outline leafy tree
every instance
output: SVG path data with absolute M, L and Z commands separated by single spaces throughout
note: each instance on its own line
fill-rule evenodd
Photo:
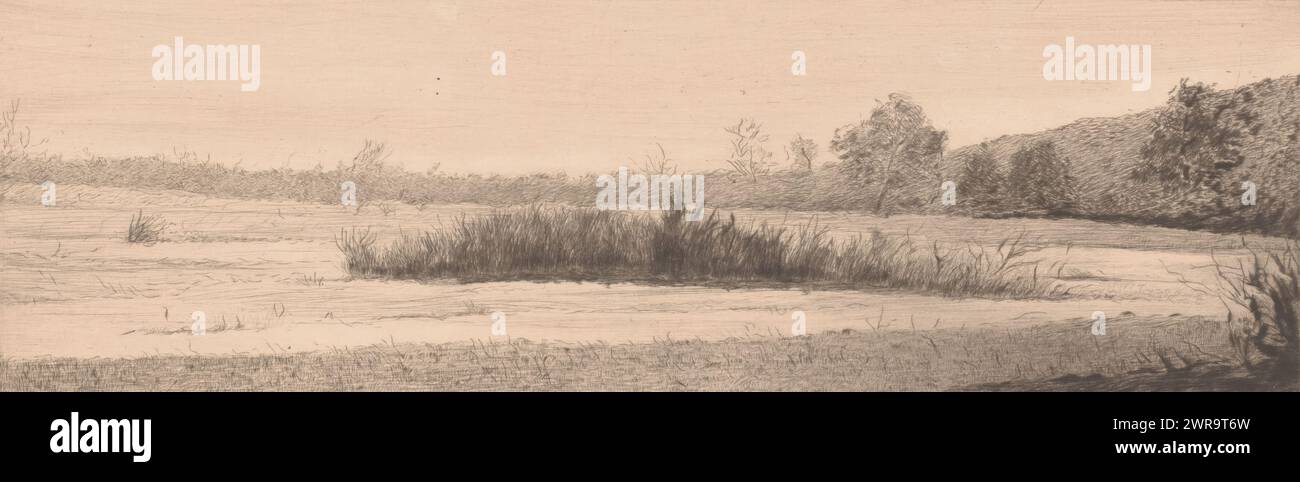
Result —
M 1000 207 L 1004 190 L 1005 179 L 999 168 L 997 161 L 987 143 L 982 143 L 963 159 L 961 171 L 958 178 L 958 188 L 962 194 L 962 198 L 967 199 L 978 209 L 995 209 Z
M 941 176 L 939 172 L 943 150 L 947 140 L 946 132 L 934 128 L 920 106 L 904 94 L 892 93 L 886 102 L 878 102 L 869 119 L 837 129 L 830 146 L 843 162 L 842 166 L 852 175 L 862 181 L 876 184 L 877 192 L 874 211 L 888 217 L 886 202 L 892 191 L 902 183 L 923 181 L 928 183 Z
M 1230 171 L 1244 162 L 1245 158 L 1241 149 L 1245 134 L 1258 128 L 1255 115 L 1243 106 L 1252 99 L 1250 92 L 1217 95 L 1212 84 L 1196 83 L 1190 85 L 1185 77 L 1170 93 L 1167 105 L 1159 113 L 1153 122 L 1151 135 L 1140 151 L 1142 158 L 1132 175 L 1137 179 L 1159 181 L 1169 191 L 1209 191 L 1215 205 L 1223 207 L 1232 186 L 1225 177 Z
M 809 171 L 812 170 L 814 161 L 818 155 L 818 147 L 815 141 L 804 137 L 800 134 L 796 134 L 786 149 L 788 158 L 792 164 L 793 169 Z
M 1075 202 L 1074 180 L 1069 159 L 1059 154 L 1051 140 L 1043 140 L 1022 147 L 1012 155 L 1006 179 L 1006 191 L 1009 197 L 1009 201 L 1023 208 L 1056 211 L 1071 208 Z

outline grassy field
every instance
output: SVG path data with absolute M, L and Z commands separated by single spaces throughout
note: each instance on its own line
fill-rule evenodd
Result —
M 40 186 L 16 186 L 0 204 L 4 233 L 0 241 L 0 358 L 0 389 L 7 390 L 1148 390 L 1290 389 L 1285 385 L 1254 378 L 1236 364 L 1224 301 L 1203 291 L 1216 285 L 1215 261 L 1232 264 L 1249 255 L 1240 236 L 1078 220 L 957 218 L 942 216 L 877 217 L 864 214 L 734 211 L 737 226 L 795 230 L 815 223 L 827 244 L 881 236 L 911 241 L 919 253 L 994 250 L 1012 233 L 1025 233 L 1026 261 L 1042 267 L 1040 280 L 1062 289 L 1060 296 L 1005 297 L 988 291 L 945 292 L 907 284 L 828 288 L 803 278 L 751 282 L 518 279 L 468 282 L 456 278 L 365 276 L 352 273 L 337 244 L 339 232 L 367 231 L 377 250 L 419 236 L 449 236 L 465 224 L 501 216 L 500 209 L 469 205 L 344 208 L 310 203 L 236 200 L 185 193 L 62 185 L 58 207 L 39 206 Z M 1104 311 L 1110 326 L 1104 336 L 1091 335 L 1089 315 Z M 495 311 L 509 317 L 509 338 L 490 336 Z M 792 313 L 806 313 L 809 336 L 791 337 Z M 192 312 L 206 313 L 207 334 L 191 336 Z M 1249 245 L 1272 249 L 1286 244 L 1275 238 L 1249 236 Z
M 572 343 L 498 339 L 438 344 L 399 343 L 292 354 L 157 356 L 122 359 L 57 358 L 0 362 L 0 389 L 53 391 L 210 390 L 470 390 L 657 390 L 661 391 L 940 390 L 1267 390 L 1294 389 L 1257 380 L 1231 363 L 1221 321 L 1196 318 L 1147 319 L 1122 317 L 1113 321 L 1105 338 L 1090 335 L 1087 320 L 1018 328 L 859 331 L 847 330 L 798 337 L 758 336 L 711 341 L 665 338 L 647 343 Z

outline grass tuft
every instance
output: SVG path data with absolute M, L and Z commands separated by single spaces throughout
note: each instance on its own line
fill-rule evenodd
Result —
M 135 243 L 152 244 L 162 240 L 162 235 L 166 228 L 166 221 L 159 215 L 146 215 L 140 210 L 132 218 L 126 238 L 129 243 Z

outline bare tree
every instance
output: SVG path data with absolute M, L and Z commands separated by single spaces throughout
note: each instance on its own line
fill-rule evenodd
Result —
M 662 144 L 655 142 L 659 154 L 646 153 L 641 163 L 640 170 L 647 175 L 666 175 L 670 176 L 676 173 L 677 167 L 673 161 L 667 154 Z
M 762 146 L 770 137 L 762 131 L 762 125 L 757 123 L 752 119 L 741 119 L 737 125 L 725 128 L 726 132 L 732 135 L 732 152 L 727 162 L 736 172 L 756 181 L 758 176 L 770 172 L 772 153 Z
M 336 183 L 348 181 L 356 183 L 358 194 L 355 214 L 360 214 L 362 208 L 375 199 L 379 195 L 388 183 L 383 182 L 386 163 L 392 152 L 385 142 L 366 139 L 362 148 L 354 155 L 350 165 L 345 165 L 343 161 L 339 161 L 336 171 Z
M 16 99 L 11 101 L 10 108 L 6 111 L 0 112 L 0 168 L 4 168 L 15 161 L 26 158 L 30 149 L 36 148 L 45 143 L 46 139 L 33 142 L 30 127 L 18 125 L 16 121 L 21 101 Z
M 385 142 L 366 139 L 363 148 L 356 154 L 352 160 L 351 166 L 347 168 L 349 172 L 362 175 L 369 174 L 376 176 L 380 175 L 385 167 L 385 163 L 392 153 Z

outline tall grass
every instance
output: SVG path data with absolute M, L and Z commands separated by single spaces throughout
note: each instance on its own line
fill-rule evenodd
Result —
M 133 216 L 128 228 L 126 239 L 129 243 L 137 243 L 150 244 L 155 243 L 161 240 L 167 224 L 165 220 L 159 215 L 146 215 L 140 210 Z
M 954 296 L 1041 297 L 1067 294 L 1055 282 L 1038 277 L 1038 263 L 1026 259 L 1034 250 L 1017 238 L 1006 239 L 994 249 L 972 246 L 954 249 L 934 244 L 920 247 L 907 236 L 889 237 L 878 232 L 841 241 L 833 240 L 826 228 L 812 223 L 794 228 L 739 225 L 733 215 L 724 221 L 715 213 L 698 222 L 685 221 L 682 211 L 670 211 L 660 216 L 622 213 L 591 209 L 536 205 L 472 219 L 462 217 L 451 229 L 404 234 L 387 246 L 378 246 L 374 234 L 362 229 L 343 230 L 335 241 L 344 256 L 344 267 L 352 276 L 409 279 L 451 278 L 471 281 L 525 279 L 644 281 L 678 283 L 742 282 L 806 283 L 845 288 L 881 287 L 910 289 Z
M 1248 260 L 1242 260 L 1232 266 L 1215 261 L 1224 301 L 1228 308 L 1229 341 L 1241 363 L 1254 373 L 1267 376 L 1281 383 L 1295 383 L 1300 377 L 1300 268 L 1300 243 L 1291 242 L 1285 249 L 1263 252 L 1252 250 Z

